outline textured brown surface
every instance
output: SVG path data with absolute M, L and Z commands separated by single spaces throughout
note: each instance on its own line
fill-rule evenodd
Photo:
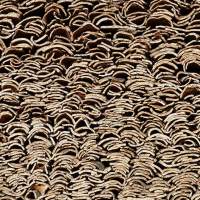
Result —
M 200 44 L 199 40 L 200 26 L 200 1 L 178 0 L 76 0 L 0 0 L 0 163 L 0 200 L 26 200 L 30 199 L 51 200 L 109 200 L 113 199 L 126 200 L 142 199 L 159 200 L 200 200 L 200 194 L 200 83 Z

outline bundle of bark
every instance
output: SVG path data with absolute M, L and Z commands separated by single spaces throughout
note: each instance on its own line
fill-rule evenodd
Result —
M 200 0 L 51 0 L 0 0 L 0 200 L 30 200 L 34 199 L 47 200 L 131 200 L 135 199 L 166 200 L 200 200 L 200 194 L 200 108 Z

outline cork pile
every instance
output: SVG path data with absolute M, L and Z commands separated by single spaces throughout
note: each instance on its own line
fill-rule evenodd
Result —
M 136 199 L 165 200 L 200 200 L 200 59 L 200 0 L 55 0 L 0 0 L 0 189 L 0 200 L 132 200 Z

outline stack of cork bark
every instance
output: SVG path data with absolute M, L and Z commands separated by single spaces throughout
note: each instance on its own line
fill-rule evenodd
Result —
M 200 0 L 0 0 L 0 200 L 136 200 L 200 200 Z

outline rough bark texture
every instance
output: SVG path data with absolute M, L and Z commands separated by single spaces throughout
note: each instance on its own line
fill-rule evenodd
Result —
M 0 189 L 0 200 L 113 200 L 132 200 L 136 199 L 163 200 L 200 200 L 200 192 L 200 70 L 200 0 L 194 0 L 42 0 L 0 0 Z

